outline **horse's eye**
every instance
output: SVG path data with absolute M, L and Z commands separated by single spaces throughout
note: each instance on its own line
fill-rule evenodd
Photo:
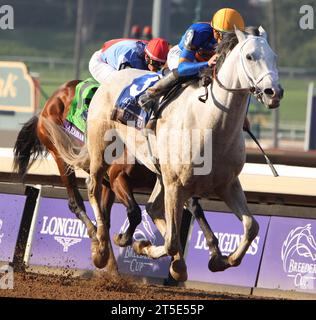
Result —
M 253 60 L 253 56 L 251 54 L 247 54 L 246 57 L 246 59 L 252 61 Z

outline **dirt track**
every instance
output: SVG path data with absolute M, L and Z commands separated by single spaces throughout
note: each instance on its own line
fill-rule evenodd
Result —
M 202 300 L 253 299 L 253 297 L 249 296 L 214 293 L 183 288 L 155 285 L 147 285 L 136 282 L 129 278 L 113 279 L 109 279 L 96 277 L 91 279 L 75 278 L 68 276 L 54 276 L 34 274 L 22 272 L 16 272 L 14 275 L 14 290 L 0 290 L 0 297 L 12 297 L 25 298 L 48 299 L 75 300 L 79 299 L 88 300 L 149 300 L 153 299 L 158 300 Z

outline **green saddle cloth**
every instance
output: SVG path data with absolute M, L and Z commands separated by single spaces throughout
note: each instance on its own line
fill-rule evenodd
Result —
M 88 78 L 77 85 L 75 91 L 75 95 L 73 99 L 66 119 L 83 133 L 87 132 L 86 131 L 86 122 L 90 103 L 93 96 L 100 85 L 97 81 L 92 78 Z

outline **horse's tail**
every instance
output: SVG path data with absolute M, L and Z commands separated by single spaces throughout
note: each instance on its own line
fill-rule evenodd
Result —
M 37 130 L 38 120 L 39 120 L 37 116 L 33 116 L 29 121 L 24 124 L 18 135 L 13 151 L 14 155 L 13 166 L 13 170 L 17 172 L 23 178 L 27 171 L 32 165 L 39 156 L 42 155 L 46 156 L 47 152 L 37 136 Z
M 63 128 L 50 120 L 46 118 L 42 118 L 43 124 L 48 134 L 50 140 L 58 151 L 59 155 L 72 169 L 73 167 L 88 170 L 90 162 L 89 157 L 88 151 L 86 145 L 82 146 L 78 146 L 77 142 L 68 134 L 67 134 Z

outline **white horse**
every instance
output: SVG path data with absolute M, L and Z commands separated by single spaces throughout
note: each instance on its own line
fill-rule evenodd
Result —
M 59 150 L 62 157 L 71 165 L 80 166 L 90 157 L 88 189 L 89 199 L 97 221 L 97 237 L 100 245 L 94 249 L 93 256 L 95 261 L 107 260 L 109 255 L 107 244 L 109 236 L 100 207 L 101 185 L 103 174 L 109 164 L 108 159 L 113 150 L 113 143 L 109 133 L 110 128 L 124 142 L 131 153 L 151 170 L 158 173 L 158 180 L 146 208 L 165 240 L 164 246 L 155 246 L 145 241 L 134 242 L 134 248 L 137 253 L 157 258 L 168 254 L 174 258 L 170 267 L 171 274 L 177 281 L 186 281 L 187 272 L 180 243 L 180 228 L 183 207 L 188 199 L 194 196 L 207 197 L 215 193 L 229 206 L 244 226 L 244 235 L 237 249 L 229 256 L 223 256 L 217 246 L 217 239 L 213 237 L 210 244 L 214 247 L 208 267 L 213 271 L 221 271 L 231 266 L 238 266 L 252 241 L 257 235 L 259 228 L 258 224 L 249 211 L 244 193 L 238 178 L 245 161 L 245 145 L 242 128 L 246 113 L 250 91 L 269 109 L 278 107 L 283 94 L 279 81 L 275 54 L 267 43 L 265 31 L 260 27 L 260 36 L 248 35 L 235 29 L 238 43 L 227 56 L 209 92 L 210 99 L 204 104 L 198 100 L 204 89 L 191 85 L 163 111 L 157 122 L 156 131 L 156 144 L 153 135 L 149 135 L 151 148 L 142 132 L 111 120 L 112 110 L 119 95 L 132 79 L 147 72 L 131 69 L 115 73 L 98 89 L 91 102 L 87 123 L 87 143 L 80 153 L 71 157 Z M 161 172 L 157 172 L 151 153 L 158 159 Z M 197 161 L 203 152 L 206 157 L 203 168 Z M 199 132 L 199 137 L 194 139 L 193 134 Z M 185 153 L 187 161 L 182 161 Z M 165 161 L 172 156 L 172 161 Z M 211 158 L 211 169 L 208 162 Z

